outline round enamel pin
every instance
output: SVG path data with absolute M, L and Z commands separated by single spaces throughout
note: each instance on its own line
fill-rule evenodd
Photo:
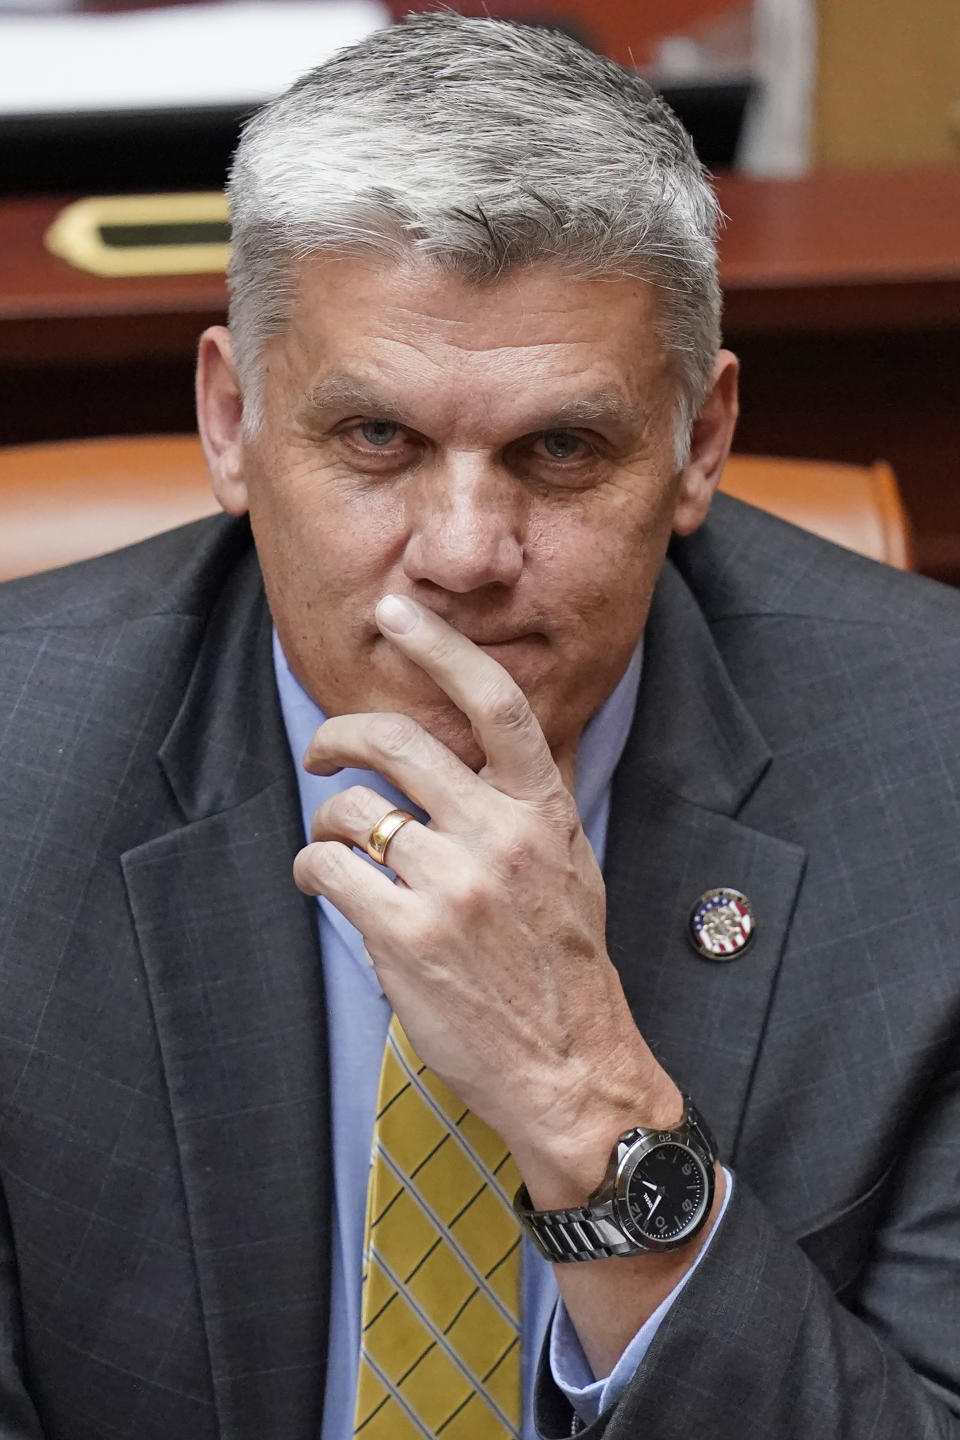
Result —
M 749 900 L 739 891 L 724 886 L 707 892 L 698 900 L 692 911 L 690 919 L 690 937 L 696 951 L 705 958 L 717 961 L 730 961 L 743 952 L 753 940 L 756 928 L 753 910 Z

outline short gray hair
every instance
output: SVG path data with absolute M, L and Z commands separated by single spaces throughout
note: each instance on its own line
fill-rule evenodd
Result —
M 657 287 L 659 336 L 674 366 L 677 390 L 675 445 L 678 466 L 686 459 L 691 427 L 703 403 L 719 343 L 720 297 L 716 268 L 717 203 L 689 136 L 671 110 L 642 78 L 559 32 L 513 23 L 444 13 L 411 15 L 404 24 L 377 31 L 312 70 L 247 123 L 227 183 L 232 223 L 229 320 L 249 434 L 261 420 L 261 352 L 266 339 L 283 331 L 295 295 L 297 262 L 312 254 L 373 254 L 398 262 L 417 260 L 483 285 L 519 267 L 557 261 L 584 278 L 638 277 Z

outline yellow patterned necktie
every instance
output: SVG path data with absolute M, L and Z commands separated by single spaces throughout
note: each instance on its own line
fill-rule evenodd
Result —
M 521 1434 L 521 1231 L 510 1202 L 520 1178 L 502 1141 L 420 1062 L 395 1017 L 391 1020 L 382 1065 L 367 1198 L 361 1319 L 361 1346 L 354 1434 L 364 1440 L 513 1440 Z

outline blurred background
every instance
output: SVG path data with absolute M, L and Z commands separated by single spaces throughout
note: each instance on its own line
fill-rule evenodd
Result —
M 739 452 L 866 464 L 884 458 L 896 474 L 910 530 L 912 564 L 926 573 L 960 584 L 960 488 L 956 456 L 960 405 L 960 5 L 951 0 L 484 0 L 447 8 L 559 26 L 648 76 L 680 114 L 713 174 L 727 221 L 722 242 L 726 340 L 744 362 Z M 194 0 L 160 6 L 109 0 L 0 0 L 0 446 L 117 435 L 175 434 L 192 430 L 192 360 L 198 332 L 223 317 L 225 230 L 218 196 L 239 127 L 252 108 L 340 46 L 429 3 L 389 0 Z M 194 198 L 143 206 L 136 197 L 173 193 Z M 77 199 L 107 196 L 110 203 L 76 208 Z

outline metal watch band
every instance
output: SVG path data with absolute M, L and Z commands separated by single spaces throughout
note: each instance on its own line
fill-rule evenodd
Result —
M 661 1247 L 654 1245 L 645 1246 L 626 1234 L 615 1218 L 613 1186 L 601 1197 L 596 1193 L 585 1206 L 537 1212 L 533 1207 L 526 1186 L 521 1184 L 514 1199 L 515 1210 L 542 1255 L 553 1263 L 584 1261 L 658 1251 Z M 657 1131 L 639 1127 L 620 1137 L 619 1143 L 641 1141 L 645 1139 L 685 1143 L 700 1151 L 706 1167 L 711 1170 L 717 1158 L 716 1143 L 711 1131 L 689 1097 L 684 1095 L 685 1113 L 680 1126 L 672 1131 Z
M 525 1185 L 521 1185 L 515 1200 L 515 1206 L 526 1228 L 543 1256 L 554 1264 L 636 1254 L 638 1248 L 635 1242 L 626 1238 L 623 1231 L 610 1216 L 602 1216 L 589 1207 L 579 1207 L 565 1210 L 533 1211 Z

